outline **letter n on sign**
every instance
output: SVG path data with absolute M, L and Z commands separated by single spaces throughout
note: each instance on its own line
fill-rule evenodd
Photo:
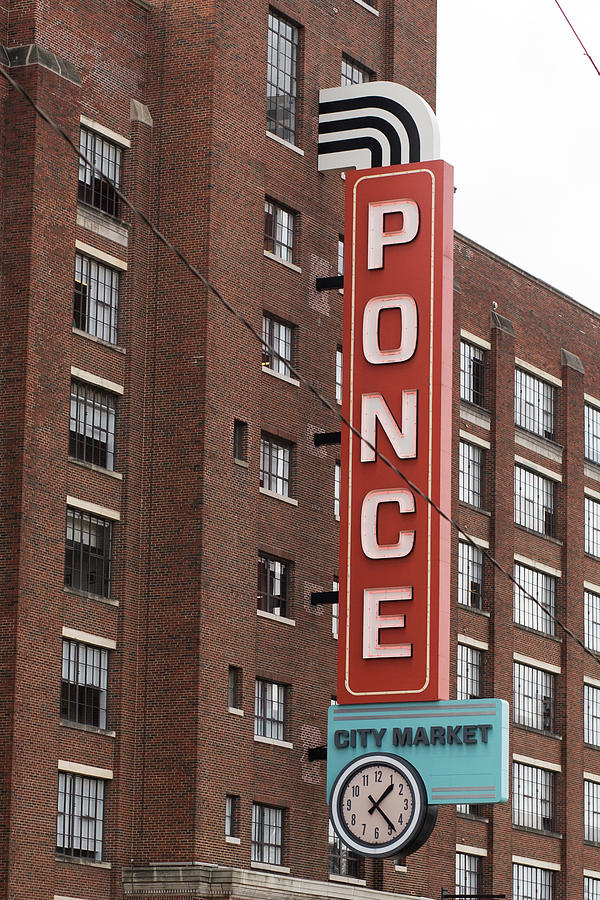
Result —
M 452 306 L 452 167 L 441 161 L 347 172 L 344 282 L 343 411 L 354 427 L 448 515 L 451 508 Z M 338 702 L 361 703 L 448 699 L 450 527 L 437 512 L 376 456 L 370 446 L 343 429 L 340 541 L 340 628 Z

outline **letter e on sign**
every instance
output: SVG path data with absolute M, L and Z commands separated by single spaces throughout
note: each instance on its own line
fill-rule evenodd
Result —
M 340 608 L 338 700 L 342 704 L 441 700 L 449 697 L 450 528 L 437 512 L 376 454 L 374 447 L 445 512 L 450 514 L 452 367 L 452 169 L 444 162 L 436 161 L 346 173 L 346 206 L 344 284 L 344 361 L 342 411 L 364 440 L 342 430 L 342 473 L 340 523 Z

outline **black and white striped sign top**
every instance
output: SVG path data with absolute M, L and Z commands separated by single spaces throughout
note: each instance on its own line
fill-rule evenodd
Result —
M 422 97 L 404 86 L 391 82 L 379 81 L 321 90 L 319 99 L 318 156 L 318 171 L 355 168 L 360 169 L 439 159 L 439 130 L 433 110 Z

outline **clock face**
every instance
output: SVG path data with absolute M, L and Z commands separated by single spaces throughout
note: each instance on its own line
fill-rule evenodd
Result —
M 403 759 L 387 754 L 369 754 L 353 761 L 340 773 L 332 791 L 331 802 L 331 817 L 335 828 L 343 842 L 363 855 L 382 857 L 395 855 L 414 838 L 422 826 L 427 808 L 425 788 L 416 770 Z

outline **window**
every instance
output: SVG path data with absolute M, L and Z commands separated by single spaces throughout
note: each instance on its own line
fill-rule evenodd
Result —
M 597 407 L 586 404 L 584 406 L 584 454 L 585 458 L 595 463 L 600 463 L 600 411 Z
M 69 455 L 75 459 L 87 462 L 112 471 L 114 467 L 115 411 L 115 398 L 111 394 L 83 383 L 71 381 Z
M 290 444 L 268 435 L 262 433 L 260 452 L 260 487 L 286 497 L 291 496 L 291 483 L 290 474 L 291 452 L 292 448 Z
M 254 731 L 255 736 L 263 737 L 283 741 L 285 738 L 285 723 L 286 689 L 285 685 L 260 679 L 257 679 L 255 685 L 255 708 Z
M 479 697 L 481 687 L 480 683 L 481 677 L 482 652 L 478 649 L 464 644 L 458 643 L 457 648 L 457 700 L 471 699 Z
M 246 462 L 248 458 L 247 452 L 248 442 L 248 427 L 247 423 L 238 419 L 234 419 L 233 442 L 233 455 L 235 460 Z
M 286 262 L 293 263 L 294 259 L 295 230 L 296 222 L 296 213 L 267 198 L 265 198 L 265 222 L 264 249 Z
M 528 469 L 515 465 L 515 523 L 538 533 L 552 537 L 556 537 L 555 516 L 555 483 L 549 479 Z
M 484 349 L 462 340 L 460 346 L 460 399 L 479 406 L 484 406 L 485 366 L 486 357 Z
M 337 250 L 337 272 L 338 276 L 343 276 L 344 272 L 344 238 L 341 234 L 338 239 Z
M 335 399 L 338 404 L 342 404 L 342 366 L 343 362 L 342 349 L 339 345 L 336 349 L 335 368 Z
M 600 559 L 600 502 L 591 498 L 586 496 L 584 507 L 584 549 L 586 553 Z
M 297 81 L 299 29 L 287 19 L 270 10 L 268 25 L 267 105 L 267 131 L 272 133 L 292 143 L 296 143 L 297 127 Z
M 74 294 L 73 327 L 107 342 L 115 344 L 117 340 L 117 317 L 118 311 L 120 275 L 118 271 L 76 252 L 75 261 Z
M 545 769 L 517 762 L 513 762 L 513 824 L 540 830 L 546 830 L 551 831 L 553 827 L 553 772 Z
M 108 653 L 106 649 L 72 640 L 64 639 L 62 645 L 62 670 L 60 716 L 68 721 L 106 729 Z
M 595 878 L 588 876 L 584 876 L 584 900 L 600 900 L 600 879 Z
M 523 370 L 516 368 L 515 373 L 515 425 L 548 439 L 554 439 L 555 435 L 555 387 Z
M 476 895 L 480 892 L 481 874 L 481 857 L 476 855 L 461 852 L 456 852 L 456 894 Z
M 329 857 L 328 855 L 328 874 L 357 878 L 363 878 L 363 862 L 361 857 L 356 853 L 345 846 L 340 840 L 334 830 L 331 822 L 329 822 L 328 829 Z
M 513 670 L 514 680 L 513 719 L 515 723 L 540 730 L 551 731 L 553 727 L 554 714 L 554 674 L 519 662 L 514 662 Z
M 268 346 L 263 345 L 262 354 L 262 367 L 291 378 L 290 366 L 293 362 L 293 336 L 294 330 L 292 325 L 267 314 L 263 314 L 262 325 L 262 338 Z M 272 347 L 275 353 L 269 348 Z
M 67 507 L 65 569 L 65 585 L 100 596 L 110 597 L 111 564 L 112 522 L 75 508 Z
M 483 808 L 481 804 L 473 804 L 468 803 L 464 804 L 457 804 L 457 813 L 465 815 L 477 816 L 481 817 L 483 814 Z
M 520 564 L 515 564 L 514 571 L 514 577 L 520 587 L 514 585 L 514 621 L 518 624 L 546 634 L 554 634 L 554 620 L 556 585 L 555 577 Z
M 252 831 L 251 860 L 255 862 L 261 862 L 273 865 L 281 865 L 283 844 L 283 809 L 256 803 L 252 804 Z
M 228 837 L 237 837 L 239 834 L 239 796 L 235 795 L 226 795 L 225 812 L 225 835 Z
M 553 900 L 553 874 L 551 870 L 532 866 L 513 863 L 513 900 Z
M 337 602 L 332 604 L 331 611 L 331 628 L 333 637 L 337 639 L 339 631 L 339 602 Z M 339 592 L 339 579 L 333 579 L 332 584 L 332 592 Z
M 58 781 L 58 798 L 56 852 L 64 856 L 77 857 L 100 861 L 102 857 L 104 789 L 104 781 L 96 778 L 86 777 L 60 771 Z
M 290 563 L 263 554 L 259 554 L 258 561 L 258 609 L 277 615 L 288 616 Z
M 483 449 L 476 444 L 461 440 L 459 444 L 459 500 L 476 507 L 481 507 L 482 501 Z
M 480 548 L 459 540 L 458 549 L 458 603 L 478 609 L 482 609 L 483 583 L 483 555 Z
M 343 55 L 341 69 L 341 85 L 344 86 L 360 84 L 371 81 L 372 77 L 371 71 L 357 62 L 347 55 Z
M 341 465 L 339 461 L 336 461 L 334 467 L 334 501 L 333 505 L 334 511 L 334 515 L 338 520 L 340 516 L 340 503 L 341 481 Z
M 600 843 L 600 784 L 596 782 L 588 780 L 584 780 L 584 840 Z
M 242 709 L 242 669 L 235 666 L 228 666 L 228 682 L 227 703 L 229 708 L 234 709 Z
M 600 688 L 584 684 L 584 742 L 596 746 L 600 746 Z
M 593 592 L 586 590 L 584 596 L 585 634 L 584 633 L 585 646 L 595 652 L 600 653 L 600 596 Z
M 80 135 L 80 151 L 108 180 L 101 179 L 97 173 L 89 164 L 79 160 L 78 199 L 83 202 L 112 216 L 116 217 L 120 216 L 120 200 L 115 190 L 121 187 L 122 151 L 120 147 L 97 134 L 85 128 L 81 128 Z

